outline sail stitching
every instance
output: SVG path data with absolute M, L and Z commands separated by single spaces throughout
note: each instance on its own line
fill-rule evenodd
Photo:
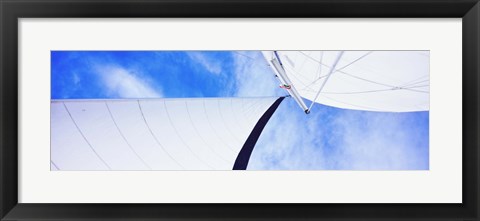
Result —
M 81 130 L 74 119 L 73 118 L 69 110 L 64 102 L 62 102 L 64 107 L 65 108 L 67 112 L 70 117 L 70 118 L 79 132 L 86 142 L 90 148 L 94 153 L 105 165 L 110 171 L 111 169 L 111 168 L 106 162 L 99 154 L 95 149 L 90 143 Z
M 254 108 L 253 107 L 250 113 L 250 115 L 254 117 L 255 118 L 256 118 L 255 116 L 259 115 L 257 114 L 261 108 L 262 102 L 257 102 L 257 103 Z
M 191 148 L 185 141 L 178 131 L 173 122 L 170 115 L 165 101 L 163 101 L 163 102 L 170 124 L 173 128 L 176 134 L 179 138 L 181 141 L 193 155 L 196 158 L 201 162 L 211 169 L 213 169 L 211 165 L 200 158 Z
M 214 133 L 224 145 L 228 147 L 228 149 L 234 153 L 235 153 L 235 149 L 231 147 L 228 143 L 229 142 L 225 142 L 222 137 L 221 137 L 213 126 L 208 116 L 208 114 L 206 108 L 205 101 L 204 99 L 203 104 L 204 110 L 207 121 L 209 124 L 209 125 L 212 129 L 212 130 Z
M 239 118 L 238 113 L 236 108 L 233 108 L 233 99 L 230 99 L 230 111 L 232 112 L 236 122 L 239 126 L 240 124 L 243 129 L 247 129 L 248 128 L 245 124 L 244 120 L 239 120 Z
M 170 159 L 171 159 L 179 166 L 183 169 L 185 169 L 185 167 L 178 162 L 178 161 L 173 158 L 171 154 L 167 151 L 159 141 L 158 139 L 153 132 L 145 117 L 139 100 L 137 100 L 138 106 L 140 110 L 141 114 L 145 124 L 147 127 L 150 133 L 158 145 L 167 155 Z
M 134 149 L 128 141 L 121 130 L 120 129 L 115 119 L 112 114 L 108 104 L 105 100 L 105 104 L 107 108 L 109 115 L 117 129 L 117 130 L 123 139 L 130 149 L 138 158 L 149 170 L 153 170 L 152 169 L 144 160 Z
M 217 107 L 221 120 L 221 121 L 227 130 L 237 142 L 241 143 L 240 139 L 232 132 L 230 128 L 225 122 L 225 120 L 220 107 L 220 102 L 221 101 L 217 100 L 217 105 L 218 109 Z
M 228 160 L 224 158 L 211 147 L 201 135 L 198 130 L 193 121 L 191 116 L 187 102 L 185 100 L 184 104 L 185 103 L 187 114 L 189 115 L 189 119 L 195 131 L 200 138 L 207 147 L 209 149 L 222 160 L 226 163 L 228 163 Z

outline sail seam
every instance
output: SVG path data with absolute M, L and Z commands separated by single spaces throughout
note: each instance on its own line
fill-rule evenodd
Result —
M 121 130 L 116 122 L 115 118 L 114 118 L 112 113 L 107 102 L 105 102 L 106 107 L 111 118 L 114 124 L 117 129 L 117 130 L 123 139 L 130 149 L 145 166 L 150 170 L 152 170 L 152 169 L 134 149 L 128 141 Z
M 73 118 L 70 112 L 65 103 L 63 103 L 63 105 L 71 119 L 78 131 L 84 139 L 90 148 L 94 153 L 105 165 L 110 171 L 111 169 L 111 168 L 106 162 L 99 154 L 95 149 L 90 143 L 81 130 L 74 119 Z
M 188 106 L 187 102 L 185 100 L 184 104 L 185 103 L 187 114 L 189 115 L 189 119 L 196 133 L 211 152 L 218 156 L 219 158 L 220 159 L 226 163 L 228 163 L 228 160 L 223 158 L 223 156 L 213 149 L 210 144 L 206 142 L 206 141 L 201 135 L 199 131 L 195 125 L 195 124 L 192 119 Z
M 203 104 L 204 110 L 207 122 L 209 123 L 209 125 L 212 129 L 212 130 L 214 133 L 225 146 L 227 146 L 230 151 L 235 152 L 234 147 L 233 149 L 230 145 L 229 146 L 227 141 L 226 143 L 218 133 L 215 128 L 212 124 L 208 116 L 208 114 L 206 108 L 205 101 L 204 99 Z
M 185 146 L 192 154 L 195 158 L 196 158 L 201 162 L 211 169 L 212 169 L 212 166 L 200 158 L 191 148 L 185 141 L 178 131 L 173 122 L 170 115 L 165 101 L 163 101 L 163 102 L 167 116 L 169 120 L 170 125 L 171 125 L 175 132 L 177 136 L 180 140 Z
M 234 116 L 235 120 L 240 127 L 240 124 L 243 129 L 249 128 L 244 124 L 245 122 L 238 119 L 238 113 L 236 108 L 233 108 L 233 101 L 234 100 L 230 99 L 230 110 L 233 114 L 232 115 Z
M 220 106 L 220 102 L 221 101 L 217 100 L 217 107 L 219 108 L 217 108 L 222 122 L 225 127 L 229 133 L 236 141 L 241 143 L 241 140 L 232 132 L 230 128 L 227 124 L 221 110 Z
M 179 166 L 183 169 L 185 169 L 185 167 L 178 162 L 178 161 L 173 158 L 171 154 L 167 151 L 159 141 L 158 139 L 153 132 L 150 127 L 145 117 L 139 100 L 137 100 L 138 106 L 140 110 L 140 112 L 145 123 L 150 133 L 156 142 L 160 147 L 168 156 L 171 159 Z

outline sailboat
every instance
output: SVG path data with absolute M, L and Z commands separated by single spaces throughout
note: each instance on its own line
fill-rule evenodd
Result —
M 243 170 L 247 169 L 249 160 L 263 129 L 284 99 L 293 99 L 306 115 L 311 112 L 316 103 L 341 108 L 368 111 L 397 112 L 428 111 L 429 105 L 429 51 L 261 51 L 266 62 L 288 95 L 279 97 L 195 98 L 125 99 L 107 99 L 51 100 L 51 170 Z

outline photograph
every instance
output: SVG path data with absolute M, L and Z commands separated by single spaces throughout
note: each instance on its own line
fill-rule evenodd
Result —
M 51 87 L 50 108 L 50 171 L 226 171 L 230 170 L 279 171 L 344 170 L 362 171 L 429 170 L 430 50 L 298 50 L 262 50 L 142 51 L 106 51 L 56 50 L 50 52 Z

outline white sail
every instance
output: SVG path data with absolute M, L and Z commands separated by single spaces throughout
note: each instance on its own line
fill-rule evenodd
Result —
M 281 75 L 281 70 L 275 67 L 275 62 L 280 63 L 283 70 L 290 80 L 292 88 L 291 94 L 297 92 L 302 97 L 318 103 L 330 106 L 348 109 L 389 112 L 429 111 L 429 51 L 275 51 L 263 51 L 263 55 L 269 63 L 276 75 Z M 307 104 L 302 104 L 303 101 L 297 101 L 304 111 Z M 284 79 L 280 79 L 282 83 Z
M 278 98 L 272 97 L 264 98 L 210 98 L 122 100 L 51 100 L 51 170 L 231 170 L 237 156 L 259 119 Z

